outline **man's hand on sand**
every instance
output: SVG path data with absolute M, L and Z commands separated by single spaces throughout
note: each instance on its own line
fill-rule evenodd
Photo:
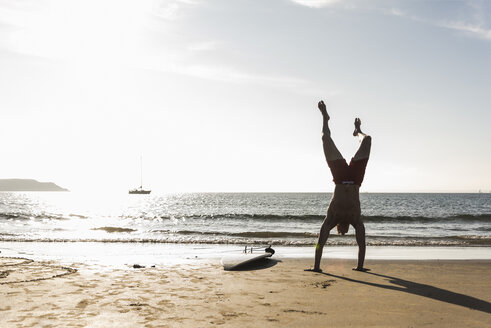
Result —
M 351 269 L 355 271 L 366 272 L 371 270 L 367 268 L 360 268 L 356 267 L 358 268 L 353 268 Z
M 330 117 L 329 116 L 327 113 L 327 111 L 325 103 L 322 100 L 318 102 L 318 107 L 322 114 L 324 116 L 329 120 Z
M 308 268 L 310 269 L 306 269 L 303 271 L 314 272 L 321 273 L 323 272 L 322 269 L 318 268 L 320 269 Z

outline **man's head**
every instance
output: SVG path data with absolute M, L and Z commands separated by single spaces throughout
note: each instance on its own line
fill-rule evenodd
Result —
M 341 223 L 337 224 L 337 228 L 338 234 L 344 235 L 348 232 L 349 228 L 349 223 L 347 222 L 343 223 Z

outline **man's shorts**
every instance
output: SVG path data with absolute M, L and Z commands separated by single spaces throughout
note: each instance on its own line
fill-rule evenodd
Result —
M 360 186 L 364 178 L 366 166 L 367 166 L 368 158 L 361 159 L 359 160 L 355 160 L 352 158 L 349 165 L 347 163 L 345 159 L 340 159 L 332 161 L 328 161 L 328 165 L 331 171 L 333 178 L 334 184 L 354 184 Z

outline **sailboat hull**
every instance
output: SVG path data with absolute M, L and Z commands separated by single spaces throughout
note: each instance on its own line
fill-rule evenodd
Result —
M 129 194 L 149 194 L 152 192 L 149 190 L 131 190 L 130 189 Z

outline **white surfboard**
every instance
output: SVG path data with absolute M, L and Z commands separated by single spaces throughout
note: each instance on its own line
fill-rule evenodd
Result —
M 221 262 L 225 270 L 232 270 L 239 269 L 244 266 L 261 260 L 272 256 L 272 253 L 264 252 L 259 252 L 255 253 L 244 253 L 233 255 L 229 255 L 222 257 Z

